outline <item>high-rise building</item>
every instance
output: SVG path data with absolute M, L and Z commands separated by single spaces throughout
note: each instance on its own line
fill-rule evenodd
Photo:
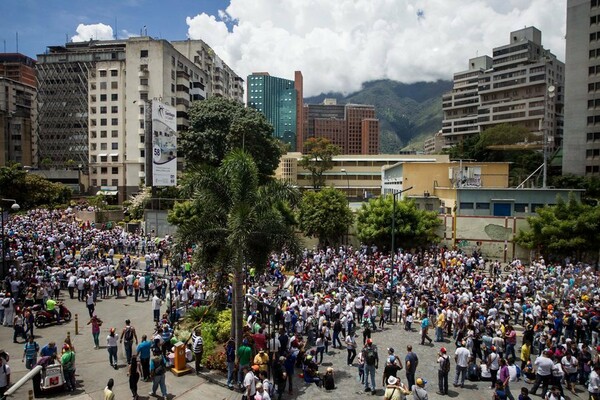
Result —
M 564 63 L 558 60 L 554 54 L 542 47 L 540 31 L 534 27 L 527 27 L 510 33 L 509 43 L 493 49 L 493 57 L 482 56 L 469 60 L 469 69 L 455 74 L 453 91 L 443 96 L 444 119 L 442 124 L 442 134 L 445 139 L 444 148 L 451 147 L 468 137 L 481 132 L 488 128 L 504 123 L 524 126 L 532 132 L 540 132 L 540 148 L 542 144 L 542 137 L 546 137 L 549 151 L 561 146 L 563 122 Z
M 92 192 L 99 189 L 118 193 L 120 201 L 137 192 L 146 175 L 146 128 L 151 102 L 157 100 L 175 107 L 177 112 L 177 127 L 179 132 L 189 127 L 188 110 L 192 101 L 204 99 L 213 95 L 225 95 L 214 81 L 217 75 L 204 71 L 201 66 L 185 56 L 166 40 L 156 40 L 149 37 L 137 37 L 124 40 L 92 41 L 49 47 L 47 53 L 39 55 L 37 66 L 39 89 L 38 93 L 40 158 L 56 168 L 68 165 L 70 160 L 82 166 L 83 171 L 89 174 L 89 185 Z M 220 91 L 213 94 L 207 88 Z
M 273 136 L 279 139 L 284 143 L 289 145 L 291 151 L 296 150 L 298 141 L 296 136 L 301 132 L 302 120 L 302 91 L 303 79 L 300 71 L 296 71 L 295 76 L 293 81 L 287 79 L 271 76 L 266 72 L 256 72 L 248 76 L 247 81 L 247 105 L 261 112 L 274 127 Z
M 36 142 L 33 133 L 35 129 L 36 118 L 35 95 L 36 97 L 35 61 L 27 56 L 16 53 L 2 53 L 0 57 L 0 165 L 4 166 L 11 162 L 19 163 L 24 166 L 31 166 L 34 162 L 34 155 L 36 151 Z
M 566 66 L 565 79 L 565 102 L 564 131 L 562 168 L 564 173 L 580 175 L 600 175 L 600 0 L 568 0 L 567 6 Z
M 311 104 L 305 105 L 304 110 L 305 127 L 304 142 L 309 138 L 316 137 L 324 137 L 341 149 L 343 154 L 362 155 L 379 154 L 379 121 L 376 117 L 375 108 L 371 105 L 351 104 L 339 105 L 332 99 L 326 99 L 324 103 L 316 105 Z

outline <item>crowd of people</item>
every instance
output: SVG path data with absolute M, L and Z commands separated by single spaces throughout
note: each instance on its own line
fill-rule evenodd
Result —
M 331 389 L 335 387 L 335 371 L 321 367 L 333 349 L 346 352 L 346 364 L 353 367 L 366 393 L 382 393 L 386 399 L 399 400 L 408 395 L 424 400 L 428 386 L 425 378 L 417 376 L 419 352 L 407 347 L 404 357 L 391 348 L 377 349 L 378 334 L 393 322 L 393 330 L 414 336 L 424 352 L 431 352 L 432 343 L 437 341 L 438 394 L 448 395 L 448 383 L 461 392 L 466 380 L 489 380 L 493 399 L 514 399 L 510 384 L 520 379 L 531 385 L 517 395 L 522 400 L 538 394 L 551 400 L 559 400 L 567 390 L 578 394 L 583 388 L 596 400 L 600 395 L 600 300 L 597 267 L 567 259 L 560 262 L 547 262 L 540 257 L 526 266 L 516 259 L 503 274 L 500 263 L 485 261 L 478 248 L 469 253 L 437 246 L 417 251 L 398 251 L 393 259 L 372 246 L 348 247 L 305 250 L 299 263 L 286 253 L 273 255 L 263 272 L 253 266 L 246 271 L 248 300 L 244 341 L 237 350 L 231 339 L 224 347 L 230 388 L 237 386 L 251 399 L 280 398 L 294 389 L 294 377 L 299 371 L 304 382 Z M 13 217 L 6 228 L 10 258 L 17 261 L 8 271 L 0 309 L 3 325 L 14 328 L 14 340 L 33 337 L 34 305 L 57 300 L 62 290 L 67 290 L 70 298 L 87 303 L 95 348 L 100 346 L 100 319 L 95 313 L 95 300 L 128 296 L 149 301 L 157 328 L 152 338 L 138 339 L 128 320 L 122 331 L 114 330 L 105 338 L 111 365 L 118 365 L 114 349 L 123 341 L 129 368 L 138 371 L 140 379 L 151 379 L 153 368 L 169 367 L 174 325 L 185 308 L 204 303 L 215 295 L 203 277 L 193 274 L 187 252 L 176 257 L 182 261 L 174 267 L 168 263 L 171 240 L 83 223 L 75 218 L 74 209 L 59 211 L 35 210 Z M 188 357 L 202 359 L 202 339 L 198 330 L 189 344 Z M 159 388 L 166 394 L 165 382 L 158 379 L 152 393 Z M 33 365 L 31 344 L 23 356 Z M 75 354 L 69 344 L 63 350 Z M 223 289 L 231 296 L 231 287 Z

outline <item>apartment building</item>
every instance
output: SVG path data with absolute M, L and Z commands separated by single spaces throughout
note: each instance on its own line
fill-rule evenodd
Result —
M 542 33 L 534 27 L 527 27 L 510 33 L 509 43 L 493 49 L 493 57 L 481 56 L 469 60 L 469 69 L 455 74 L 453 90 L 443 96 L 443 106 L 444 118 L 442 128 L 445 149 L 455 145 L 468 137 L 481 132 L 488 128 L 504 123 L 525 126 L 530 132 L 540 132 L 540 148 L 542 144 L 542 137 L 546 137 L 549 151 L 560 147 L 563 135 L 564 63 L 558 60 L 554 54 L 542 47 Z
M 36 122 L 36 115 L 35 98 L 37 90 L 35 76 L 35 60 L 18 53 L 2 53 L 0 57 L 0 166 L 4 166 L 11 162 L 19 163 L 24 166 L 31 166 L 34 162 L 34 157 L 37 147 L 37 143 L 33 134 Z
M 305 131 L 303 142 L 312 137 L 324 137 L 341 148 L 342 154 L 357 155 L 366 155 L 379 154 L 380 130 L 379 121 L 376 117 L 375 107 L 371 105 L 354 104 L 338 105 L 334 99 L 326 99 L 325 103 L 316 105 L 310 104 L 304 106 Z
M 565 103 L 563 157 L 563 173 L 569 173 L 579 175 L 600 175 L 600 0 L 568 0 L 567 5 L 566 69 L 565 76 Z
M 70 160 L 82 165 L 82 169 L 89 179 L 89 186 L 92 193 L 100 191 L 118 195 L 118 200 L 122 201 L 138 191 L 146 176 L 148 148 L 147 137 L 147 123 L 150 119 L 151 102 L 155 100 L 176 107 L 178 132 L 189 127 L 188 111 L 192 101 L 204 99 L 212 95 L 206 86 L 215 89 L 217 85 L 209 84 L 212 77 L 197 64 L 182 54 L 170 42 L 146 37 L 136 37 L 125 40 L 93 41 L 49 47 L 48 52 L 38 56 L 39 104 L 39 126 L 40 158 L 50 160 L 51 166 L 59 168 L 68 164 Z

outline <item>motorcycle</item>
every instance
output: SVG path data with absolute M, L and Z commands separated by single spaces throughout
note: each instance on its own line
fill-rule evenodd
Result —
M 37 328 L 41 328 L 48 324 L 55 323 L 57 322 L 55 314 L 46 310 L 41 308 L 41 306 L 37 305 L 33 308 L 35 315 L 34 323 Z M 72 316 L 71 312 L 61 303 L 56 305 L 58 313 L 60 317 L 60 321 L 70 322 Z

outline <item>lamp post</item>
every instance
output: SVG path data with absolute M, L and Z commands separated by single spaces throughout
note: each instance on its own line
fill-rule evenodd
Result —
M 349 179 L 347 171 L 344 167 L 340 171 L 345 174 L 347 182 L 347 196 L 348 206 L 350 206 L 350 200 L 349 183 Z M 346 237 L 346 246 L 350 245 L 349 244 L 349 228 L 348 226 Z
M 391 281 L 391 286 L 392 292 L 394 288 L 393 281 L 394 262 L 395 256 L 395 222 L 396 200 L 396 196 L 397 196 L 413 188 L 412 186 L 405 189 L 403 189 L 397 192 L 392 192 L 393 200 L 392 228 L 391 261 L 391 273 L 390 277 Z
M 6 275 L 6 251 L 5 228 L 5 222 L 4 215 L 5 217 L 5 212 L 4 208 L 0 208 L 1 222 L 1 228 L 2 232 L 1 236 L 2 242 L 2 278 L 4 279 Z M 8 199 L 2 198 L 0 201 L 5 202 L 12 202 L 11 209 L 12 210 L 17 212 L 20 208 L 19 204 L 17 204 L 16 200 L 12 199 Z

